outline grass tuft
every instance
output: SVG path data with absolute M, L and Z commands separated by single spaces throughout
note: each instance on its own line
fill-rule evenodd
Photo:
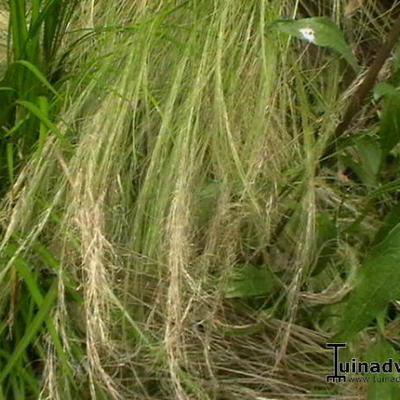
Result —
M 8 55 L 0 86 L 0 101 L 7 105 L 0 113 L 0 177 L 2 181 L 0 261 L 0 399 L 202 399 L 323 398 L 328 395 L 361 397 L 360 393 L 373 389 L 327 385 L 324 377 L 331 372 L 331 354 L 322 347 L 347 322 L 339 319 L 346 309 L 348 294 L 357 293 L 364 255 L 373 242 L 388 236 L 395 222 L 382 222 L 384 214 L 399 222 L 396 205 L 397 138 L 385 137 L 391 148 L 369 170 L 363 170 L 362 157 L 380 154 L 371 138 L 380 122 L 376 103 L 366 103 L 350 128 L 356 139 L 343 136 L 330 156 L 323 158 L 360 78 L 337 53 L 268 29 L 276 19 L 327 16 L 339 26 L 362 66 L 368 64 L 373 42 L 384 39 L 383 10 L 372 0 L 353 10 L 336 1 L 327 9 L 324 2 L 254 1 L 112 1 L 82 2 L 54 0 L 29 2 L 8 0 L 1 11 L 9 17 Z M 390 331 L 383 309 L 378 323 L 350 339 L 360 352 L 373 337 L 381 338 Z M 384 123 L 389 126 L 393 98 L 385 97 Z M 398 57 L 393 60 L 392 86 L 397 88 Z M 389 90 L 381 96 L 395 95 Z

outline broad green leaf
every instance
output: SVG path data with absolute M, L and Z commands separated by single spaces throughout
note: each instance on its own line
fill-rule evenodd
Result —
M 317 247 L 321 251 L 319 251 L 314 269 L 312 275 L 316 275 L 322 271 L 328 264 L 328 263 L 335 251 L 337 244 L 336 237 L 337 239 L 337 231 L 335 222 L 333 218 L 327 214 L 321 212 L 317 215 L 316 219 Z
M 380 122 L 379 137 L 384 156 L 388 154 L 400 140 L 400 115 L 399 111 L 400 107 L 400 91 L 396 90 L 394 87 L 388 88 L 389 84 L 385 84 L 385 90 L 380 87 L 380 91 L 383 92 L 384 102 L 384 106 L 380 116 Z
M 342 159 L 346 165 L 350 167 L 357 175 L 364 184 L 369 185 L 376 185 L 379 172 L 381 167 L 382 159 L 382 150 L 378 139 L 371 135 L 364 135 L 353 138 L 351 142 L 353 148 L 357 154 L 358 159 L 356 160 L 347 155 L 343 156 Z
M 392 85 L 387 82 L 382 82 L 377 85 L 376 86 L 373 91 L 373 96 L 375 100 L 379 100 L 380 98 L 388 95 L 392 95 L 396 94 L 397 90 Z
M 376 244 L 382 241 L 387 234 L 398 224 L 400 223 L 400 202 L 397 203 L 397 204 L 392 207 L 390 211 L 385 217 L 383 220 L 383 222 L 382 226 L 377 233 L 374 240 Z
M 355 71 L 358 71 L 358 62 L 350 47 L 346 42 L 342 32 L 329 18 L 323 17 L 314 17 L 295 20 L 277 20 L 272 23 L 271 27 L 295 37 L 313 43 L 318 46 L 331 48 L 341 54 L 344 59 L 352 66 Z
M 378 380 L 394 378 L 398 376 L 396 370 L 392 373 L 381 373 L 377 374 L 371 373 L 367 375 L 370 380 L 368 386 L 367 400 L 398 400 L 400 397 L 400 391 L 398 383 L 390 381 L 383 383 Z M 391 359 L 398 362 L 399 354 L 394 349 L 392 345 L 385 339 L 381 338 L 375 342 L 373 342 L 366 352 L 365 357 L 363 361 L 384 363 Z
M 234 268 L 233 274 L 231 276 L 228 280 L 227 286 L 225 290 L 225 297 L 229 298 L 242 297 L 261 296 L 270 294 L 276 286 L 277 282 L 273 273 L 268 268 L 264 267 L 259 268 L 251 264 L 240 264 Z
M 357 285 L 351 294 L 339 324 L 339 334 L 336 340 L 346 341 L 349 338 L 360 331 L 371 323 L 374 318 L 386 307 L 389 302 L 400 298 L 400 224 L 397 224 L 382 241 L 371 249 L 361 269 Z

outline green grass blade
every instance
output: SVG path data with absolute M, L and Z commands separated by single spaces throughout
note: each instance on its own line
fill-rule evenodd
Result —
M 32 19 L 29 29 L 28 33 L 29 37 L 33 37 L 37 36 L 39 30 L 46 19 L 52 19 L 52 15 L 51 13 L 53 4 L 57 2 L 60 2 L 60 0 L 48 0 L 45 5 L 40 12 L 36 13 L 36 17 Z
M 4 137 L 10 137 L 17 133 L 22 126 L 28 121 L 29 117 L 25 117 L 20 119 L 19 120 L 12 128 L 5 133 Z
M 16 90 L 14 88 L 10 87 L 0 87 L 0 92 L 11 92 L 16 93 Z
M 37 313 L 29 326 L 26 327 L 24 336 L 18 342 L 16 347 L 14 351 L 11 355 L 9 360 L 0 373 L 0 385 L 9 374 L 14 366 L 19 360 L 23 355 L 26 348 L 30 345 L 43 324 L 49 316 L 50 311 L 53 306 L 55 300 L 57 296 L 57 286 L 56 282 L 53 282 Z
M 14 59 L 25 59 L 25 50 L 26 42 L 28 37 L 27 22 L 25 18 L 25 0 L 9 0 L 10 14 L 10 29 L 12 38 L 13 52 Z
M 25 108 L 38 118 L 40 122 L 44 124 L 47 128 L 53 132 L 64 146 L 68 147 L 70 145 L 62 135 L 57 126 L 53 124 L 45 113 L 35 104 L 31 102 L 23 100 L 18 100 L 16 103 L 24 107 Z
M 37 153 L 38 157 L 40 157 L 42 153 L 45 144 L 47 140 L 48 134 L 48 129 L 46 125 L 41 121 L 40 123 L 39 132 L 39 138 L 37 144 Z M 48 116 L 49 107 L 48 102 L 46 97 L 42 96 L 38 97 L 39 108 L 42 112 L 44 115 Z
M 15 63 L 23 66 L 29 70 L 44 86 L 48 89 L 58 98 L 62 97 L 61 96 L 49 82 L 46 78 L 40 71 L 37 67 L 28 61 L 24 60 L 19 60 L 15 62 Z
M 10 184 L 13 184 L 14 180 L 14 146 L 12 142 L 8 142 L 10 143 L 7 143 L 7 164 L 9 179 Z

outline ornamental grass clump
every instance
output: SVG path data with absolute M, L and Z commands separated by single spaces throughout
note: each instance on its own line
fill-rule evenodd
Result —
M 383 219 L 367 198 L 370 189 L 354 173 L 349 162 L 335 154 L 323 157 L 354 88 L 351 83 L 358 75 L 354 64 L 362 36 L 385 34 L 363 22 L 374 23 L 372 3 L 362 8 L 354 38 L 344 34 L 345 56 L 333 48 L 317 47 L 274 27 L 281 19 L 314 17 L 305 3 L 280 1 L 140 1 L 12 2 L 5 9 L 10 14 L 10 53 L 1 91 L 11 104 L 2 114 L 2 170 L 0 304 L 0 399 L 258 399 L 335 394 L 357 395 L 361 389 L 353 385 L 334 386 L 325 382 L 331 368 L 331 353 L 322 346 L 338 331 L 347 295 L 354 289 L 362 256 Z M 315 2 L 315 10 L 337 24 L 343 17 L 342 2 L 336 1 L 328 11 Z M 20 33 L 17 29 L 17 16 L 24 21 Z M 371 107 L 365 107 L 364 115 L 371 115 Z

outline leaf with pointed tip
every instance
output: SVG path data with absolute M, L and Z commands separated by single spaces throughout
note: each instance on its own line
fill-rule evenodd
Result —
M 400 298 L 400 224 L 397 224 L 382 241 L 373 247 L 369 253 L 363 265 L 361 270 L 358 284 L 351 294 L 339 324 L 340 331 L 335 340 L 346 341 L 354 335 L 369 325 L 376 316 L 385 309 L 388 303 Z
M 306 40 L 313 43 L 318 46 L 331 48 L 341 54 L 344 59 L 353 67 L 355 71 L 358 71 L 358 62 L 350 47 L 346 42 L 342 32 L 333 21 L 325 17 L 314 17 L 295 20 L 277 20 L 272 23 L 271 27 L 300 39 Z
M 245 264 L 237 265 L 234 270 L 232 276 L 230 276 L 225 289 L 225 298 L 232 298 L 236 297 L 241 298 L 256 296 L 264 296 L 272 293 L 277 286 L 277 282 L 273 273 L 266 267 L 259 268 L 249 263 Z
M 386 82 L 385 82 L 378 85 L 374 91 L 375 97 L 384 97 L 383 108 L 380 117 L 381 125 L 380 123 L 379 137 L 384 157 L 400 142 L 400 115 L 398 111 L 400 106 L 400 93 L 398 89 Z

